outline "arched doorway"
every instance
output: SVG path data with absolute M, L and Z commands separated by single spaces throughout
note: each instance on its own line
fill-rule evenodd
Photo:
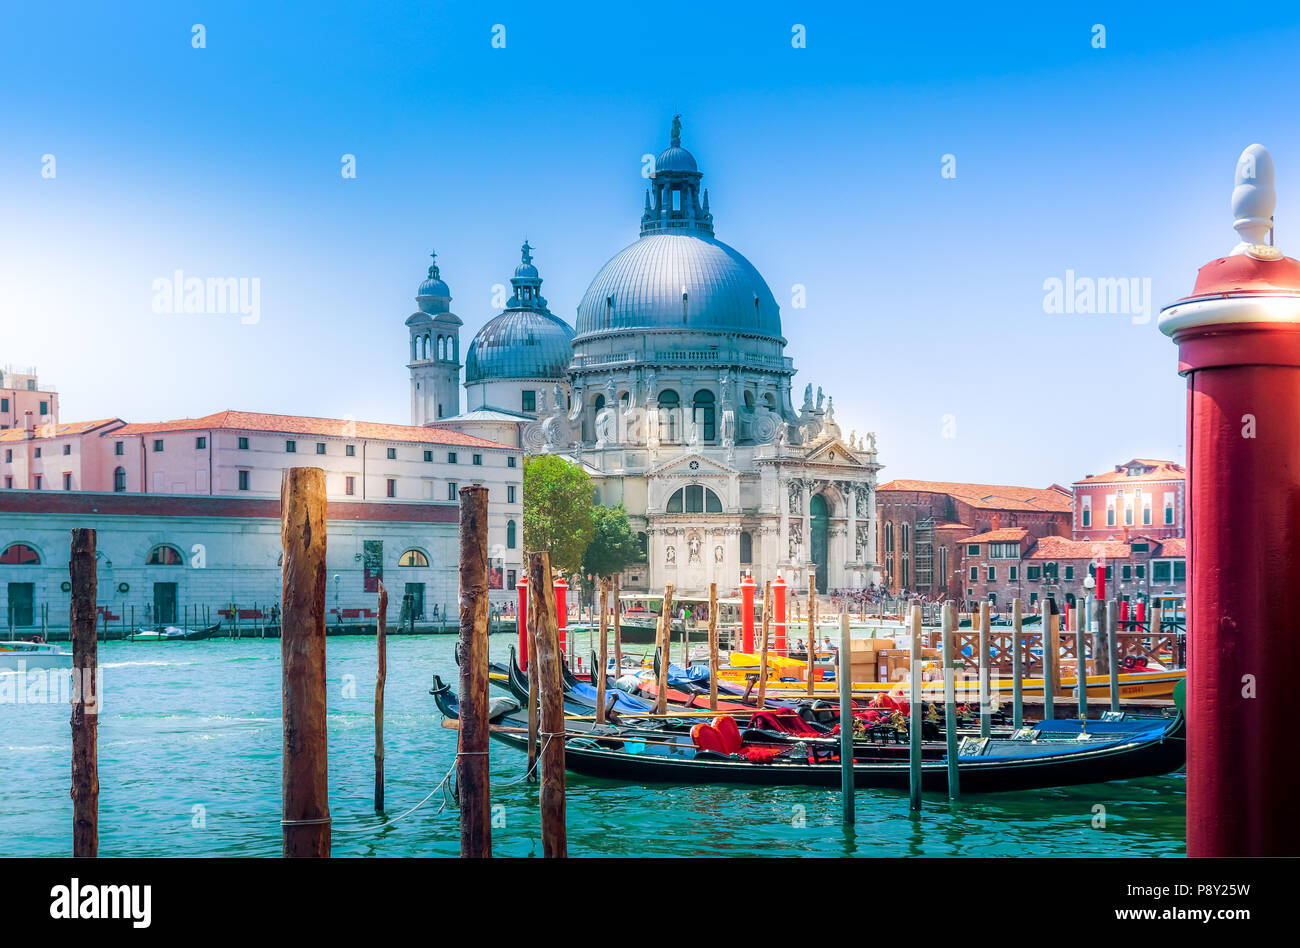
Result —
M 811 556 L 816 566 L 816 588 L 819 594 L 825 594 L 828 589 L 828 570 L 829 566 L 828 543 L 829 512 L 827 502 L 820 493 L 812 497 L 810 503 L 810 546 Z

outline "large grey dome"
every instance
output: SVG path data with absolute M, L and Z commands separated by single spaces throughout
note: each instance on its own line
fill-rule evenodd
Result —
M 549 313 L 526 310 L 512 310 L 501 314 L 489 321 L 475 336 L 466 355 L 466 383 L 507 378 L 562 379 L 572 358 L 573 330 L 560 319 Z
M 691 232 L 647 234 L 612 258 L 593 279 L 578 308 L 577 336 L 604 331 L 638 328 L 682 328 L 747 332 L 780 338 L 781 332 L 779 309 L 772 292 L 755 267 L 735 249 L 711 237 Z

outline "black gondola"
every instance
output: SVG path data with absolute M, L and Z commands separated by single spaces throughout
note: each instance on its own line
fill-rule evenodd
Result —
M 1080 722 L 1069 720 L 1040 722 L 1037 740 L 992 739 L 975 743 L 979 751 L 958 757 L 963 793 L 1003 792 L 1155 776 L 1177 770 L 1185 761 L 1185 723 L 1181 712 L 1172 717 L 1114 722 L 1087 721 L 1089 740 L 1079 740 Z M 588 726 L 566 738 L 566 768 L 578 774 L 636 782 L 685 784 L 706 782 L 839 787 L 842 770 L 832 748 L 813 747 L 811 742 L 748 745 L 773 755 L 760 762 L 741 756 L 697 750 L 686 737 L 661 734 L 652 741 L 639 733 L 606 726 L 598 728 Z M 855 786 L 902 789 L 909 787 L 909 763 L 898 747 L 855 747 Z M 947 791 L 947 758 L 940 748 L 928 748 L 922 762 L 923 790 Z M 517 731 L 527 722 L 502 716 L 491 736 L 514 747 L 526 747 L 526 738 Z M 435 676 L 433 695 L 443 715 L 456 719 L 458 710 L 455 694 Z

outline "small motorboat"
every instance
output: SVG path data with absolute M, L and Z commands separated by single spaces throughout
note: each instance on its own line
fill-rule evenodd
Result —
M 71 668 L 73 663 L 73 652 L 69 649 L 42 642 L 18 641 L 0 641 L 0 670 L 17 671 L 36 669 L 61 668 Z
M 220 629 L 221 621 L 214 625 L 203 629 L 193 630 L 173 625 L 152 627 L 143 627 L 128 635 L 128 639 L 133 642 L 159 642 L 196 641 L 208 639 Z

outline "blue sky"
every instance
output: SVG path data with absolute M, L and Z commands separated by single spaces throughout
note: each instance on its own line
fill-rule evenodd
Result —
M 507 280 L 528 237 L 553 311 L 571 322 L 585 287 L 606 259 L 635 238 L 642 200 L 641 155 L 662 149 L 675 111 L 709 186 L 718 236 L 754 261 L 780 302 L 798 393 L 809 381 L 834 397 L 841 426 L 877 434 L 885 476 L 1037 484 L 1068 481 L 1135 456 L 1183 458 L 1184 394 L 1172 343 L 1126 315 L 1045 314 L 1043 281 L 1066 276 L 1150 279 L 1156 307 L 1190 291 L 1197 267 L 1234 246 L 1229 200 L 1236 155 L 1255 140 L 1271 148 L 1278 172 L 1277 245 L 1294 255 L 1288 212 L 1300 191 L 1300 129 L 1293 119 L 1300 17 L 1184 4 L 1147 12 L 1128 4 L 1001 12 L 927 5 L 840 9 L 824 3 L 662 4 L 257 4 L 9 5 L 0 15 L 0 362 L 35 366 L 60 390 L 65 421 L 116 415 L 140 421 L 241 409 L 408 422 L 405 326 L 433 246 L 469 336 L 492 316 L 492 286 Z M 180 269 L 188 275 L 260 279 L 260 320 L 153 312 L 153 281 Z M 342 155 L 356 155 L 356 179 L 340 176 Z M 790 308 L 793 285 L 806 286 L 807 308 Z M 792 25 L 806 26 L 807 48 L 791 48 Z M 191 48 L 194 23 L 206 27 L 206 49 Z M 956 178 L 940 176 L 943 155 L 956 156 Z M 493 25 L 505 25 L 506 48 L 492 48 Z M 1106 48 L 1091 45 L 1096 23 L 1106 26 Z M 56 177 L 41 177 L 45 154 L 55 156 Z

